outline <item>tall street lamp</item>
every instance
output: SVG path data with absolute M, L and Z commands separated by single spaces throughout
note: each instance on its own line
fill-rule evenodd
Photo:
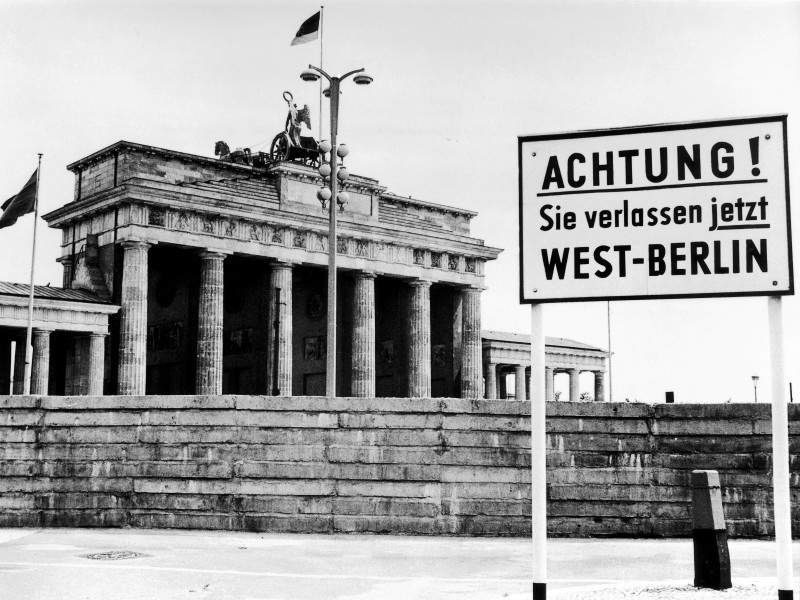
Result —
M 342 76 L 332 77 L 320 68 L 309 65 L 308 69 L 303 71 L 300 76 L 303 81 L 318 81 L 322 75 L 330 84 L 328 96 L 330 100 L 330 171 L 329 224 L 328 247 L 329 256 L 328 273 L 327 324 L 327 351 L 326 396 L 336 397 L 336 318 L 337 268 L 336 264 L 337 254 L 337 222 L 334 200 L 342 209 L 348 200 L 345 192 L 337 193 L 337 180 L 340 179 L 344 182 L 347 178 L 347 171 L 343 169 L 337 174 L 337 158 L 344 158 L 347 154 L 347 148 L 343 145 L 337 148 L 338 117 L 339 105 L 339 91 L 340 83 L 347 78 L 354 75 L 353 80 L 357 85 L 369 85 L 373 78 L 366 74 L 363 68 L 351 71 Z M 324 172 L 321 164 L 321 173 L 325 178 Z M 321 200 L 326 201 L 323 196 L 319 196 Z
M 757 397 L 757 384 L 759 379 L 759 375 L 752 375 L 751 377 L 753 381 L 754 389 L 754 398 L 756 403 L 758 402 Z

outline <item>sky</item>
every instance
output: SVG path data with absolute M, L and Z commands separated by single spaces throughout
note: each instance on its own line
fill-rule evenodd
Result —
M 375 78 L 371 86 L 342 85 L 338 139 L 351 149 L 347 161 L 350 172 L 374 178 L 395 194 L 476 211 L 471 234 L 505 251 L 487 266 L 482 304 L 484 329 L 526 333 L 530 331 L 530 307 L 519 304 L 517 136 L 566 131 L 789 113 L 790 189 L 799 190 L 800 169 L 793 161 L 800 129 L 800 13 L 800 2 L 494 1 L 327 0 L 324 10 L 322 67 L 332 75 L 363 67 Z M 216 140 L 264 152 L 285 123 L 284 89 L 312 109 L 312 130 L 319 125 L 318 87 L 301 81 L 298 74 L 310 64 L 320 65 L 320 41 L 291 47 L 295 31 L 320 5 L 302 0 L 114 1 L 3 0 L 0 11 L 0 198 L 9 198 L 25 184 L 42 152 L 40 201 L 43 214 L 72 200 L 74 179 L 65 166 L 121 139 L 211 157 Z M 614 401 L 662 402 L 666 391 L 674 391 L 676 402 L 751 402 L 755 398 L 751 375 L 758 375 L 758 401 L 770 399 L 770 361 L 766 298 L 734 298 L 620 301 L 610 303 L 611 392 Z M 610 348 L 607 302 L 551 303 L 544 306 L 545 334 Z M 0 281 L 29 281 L 32 215 L 0 232 Z M 61 285 L 60 234 L 40 222 L 35 283 Z M 785 296 L 783 303 L 787 378 L 800 387 L 800 300 Z M 800 210 L 793 210 L 793 231 L 800 231 Z M 566 391 L 566 376 L 557 377 L 556 390 Z M 589 391 L 592 383 L 584 375 L 581 387 Z

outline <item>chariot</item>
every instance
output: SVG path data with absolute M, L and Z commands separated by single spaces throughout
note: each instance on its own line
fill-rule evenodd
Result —
M 321 152 L 315 139 L 310 135 L 303 135 L 302 127 L 304 123 L 309 130 L 311 126 L 310 111 L 307 105 L 298 110 L 291 93 L 285 90 L 283 97 L 287 104 L 289 110 L 284 131 L 276 135 L 272 142 L 270 150 L 270 157 L 272 161 L 295 161 L 315 167 L 319 165 Z

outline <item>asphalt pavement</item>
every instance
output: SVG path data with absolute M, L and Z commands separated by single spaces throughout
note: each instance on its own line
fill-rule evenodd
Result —
M 19 600 L 162 600 L 185 599 L 276 600 L 457 599 L 461 600 L 526 599 L 531 597 L 531 543 L 529 539 L 275 534 L 177 530 L 87 529 L 0 529 L 0 598 Z M 741 595 L 721 592 L 700 596 L 693 587 L 692 540 L 570 539 L 548 540 L 548 598 L 580 599 L 621 598 L 775 598 L 775 547 L 772 541 L 730 541 L 733 584 Z M 794 543 L 795 566 L 799 564 L 800 543 Z

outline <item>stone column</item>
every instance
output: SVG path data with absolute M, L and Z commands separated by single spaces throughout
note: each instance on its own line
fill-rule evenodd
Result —
M 554 389 L 554 379 L 555 373 L 554 369 L 549 367 L 545 367 L 545 400 L 551 402 L 555 400 Z
M 594 398 L 596 402 L 605 402 L 605 388 L 604 384 L 605 374 L 603 371 L 594 371 Z
M 497 366 L 493 363 L 485 363 L 484 366 L 485 390 L 485 399 L 497 399 L 497 389 L 496 376 Z
M 481 288 L 467 288 L 461 291 L 462 299 L 462 358 L 461 381 L 461 398 L 476 399 L 482 397 L 482 350 L 481 327 Z
M 354 300 L 351 392 L 353 397 L 375 397 L 376 374 L 375 315 L 375 273 L 360 272 L 355 275 Z
M 13 381 L 13 395 L 22 395 L 24 392 L 24 380 L 26 353 L 26 334 L 24 331 L 22 335 L 16 338 L 15 360 L 14 364 Z
M 87 374 L 87 382 L 86 393 L 90 396 L 102 396 L 104 391 L 105 360 L 105 342 L 106 334 L 90 334 L 89 339 L 89 348 Z
M 60 260 L 63 269 L 62 278 L 62 287 L 65 289 L 70 289 L 73 277 L 74 259 L 67 257 Z
M 11 340 L 3 338 L 4 339 L 0 339 L 0 396 L 10 395 L 11 391 L 11 382 L 12 378 L 11 367 L 11 360 L 12 356 L 11 345 Z
M 410 309 L 409 389 L 409 397 L 431 397 L 431 341 L 430 318 L 430 292 L 431 282 L 418 280 L 410 283 L 412 290 Z
M 50 337 L 52 330 L 33 329 L 33 351 L 31 375 L 31 386 L 30 391 L 32 395 L 47 395 L 49 386 L 50 343 Z
M 515 368 L 515 400 L 526 400 L 525 374 L 526 368 L 522 365 L 516 365 Z
M 218 395 L 222 393 L 223 350 L 223 318 L 224 268 L 225 253 L 205 251 L 200 254 L 201 262 L 197 343 L 196 384 L 196 395 Z
M 531 372 L 533 368 L 529 367 L 525 369 L 525 399 L 530 401 L 530 394 Z
M 119 363 L 118 370 L 118 394 L 123 395 L 141 395 L 145 394 L 146 370 L 148 271 L 148 250 L 152 245 L 141 241 L 126 241 L 121 244 L 124 252 L 121 294 Z
M 507 372 L 502 369 L 498 369 L 498 379 L 497 377 L 498 386 L 497 397 L 501 399 L 507 399 Z
M 574 368 L 568 369 L 569 379 L 569 402 L 578 402 L 580 398 L 579 385 L 579 370 Z
M 267 363 L 269 386 L 269 392 L 276 396 L 292 396 L 292 271 L 293 265 L 288 263 L 276 263 L 272 264 L 270 272 L 268 318 L 268 342 Z

